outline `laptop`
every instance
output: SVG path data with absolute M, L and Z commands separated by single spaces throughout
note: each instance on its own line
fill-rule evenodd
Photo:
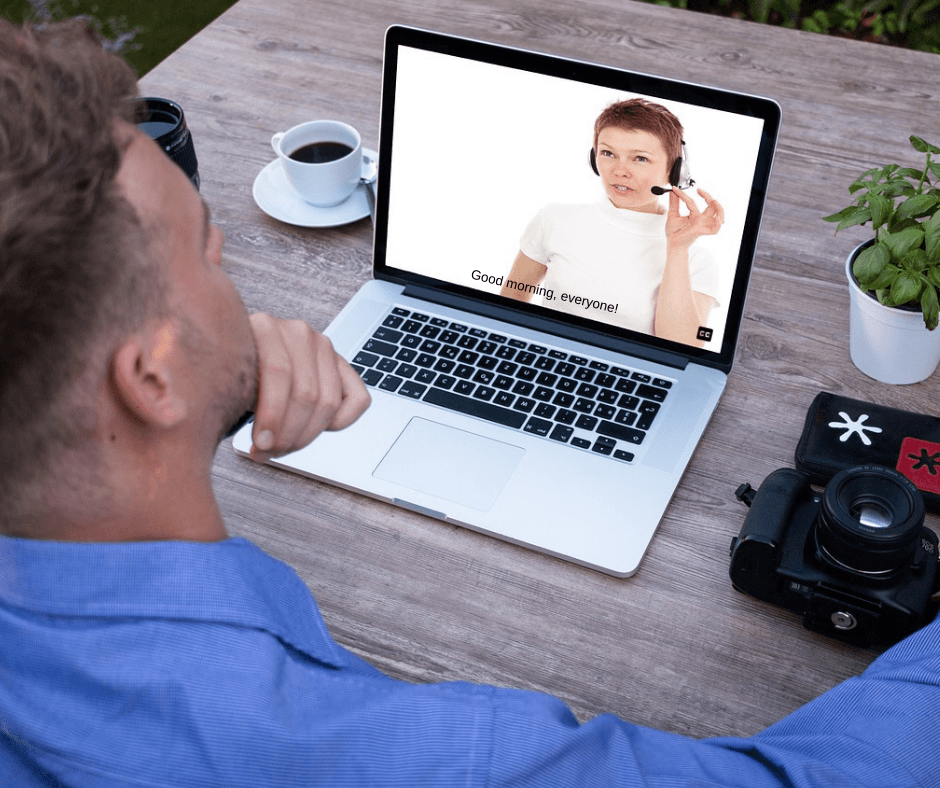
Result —
M 768 99 L 396 25 L 386 34 L 374 242 L 374 278 L 360 289 L 325 332 L 368 384 L 373 404 L 351 428 L 319 436 L 311 445 L 269 464 L 619 577 L 634 575 L 724 389 L 735 351 L 780 121 L 779 106 Z M 623 214 L 605 193 L 593 144 L 595 118 L 611 103 L 642 99 L 668 109 L 682 123 L 684 166 L 661 188 L 699 185 L 723 207 L 725 221 L 719 232 L 696 240 L 688 256 L 692 289 L 710 296 L 708 317 L 689 340 L 662 339 L 649 316 L 660 302 L 655 270 L 663 268 L 663 225 L 618 226 Z M 532 234 L 557 238 L 553 260 L 527 270 L 513 268 L 520 253 L 532 261 Z M 601 272 L 588 251 L 606 243 L 618 248 L 626 237 L 623 267 Z M 235 451 L 246 456 L 251 446 L 249 423 L 234 438 Z M 707 206 L 692 187 L 684 189 L 703 211 Z

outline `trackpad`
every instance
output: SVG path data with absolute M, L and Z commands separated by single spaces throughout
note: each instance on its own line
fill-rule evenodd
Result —
M 409 423 L 373 473 L 375 477 L 482 511 L 490 509 L 525 453 L 525 449 L 420 418 L 413 418 Z

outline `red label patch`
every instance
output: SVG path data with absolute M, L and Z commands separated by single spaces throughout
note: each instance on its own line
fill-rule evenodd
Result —
M 907 477 L 922 491 L 940 494 L 940 444 L 907 437 L 902 443 L 896 469 Z

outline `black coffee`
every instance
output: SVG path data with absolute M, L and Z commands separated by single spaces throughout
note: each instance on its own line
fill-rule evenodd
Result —
M 329 141 L 321 141 L 302 146 L 289 154 L 289 158 L 303 163 L 324 163 L 337 160 L 350 154 L 354 148 L 344 143 Z

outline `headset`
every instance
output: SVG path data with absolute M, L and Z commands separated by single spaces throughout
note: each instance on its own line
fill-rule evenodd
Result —
M 651 187 L 652 194 L 661 195 L 675 188 L 686 190 L 696 183 L 690 176 L 686 143 L 682 139 L 681 144 L 681 155 L 674 163 L 669 174 L 669 186 L 664 187 L 656 186 Z M 595 149 L 591 147 L 589 157 L 589 162 L 592 170 L 596 175 L 600 174 L 597 166 Z

